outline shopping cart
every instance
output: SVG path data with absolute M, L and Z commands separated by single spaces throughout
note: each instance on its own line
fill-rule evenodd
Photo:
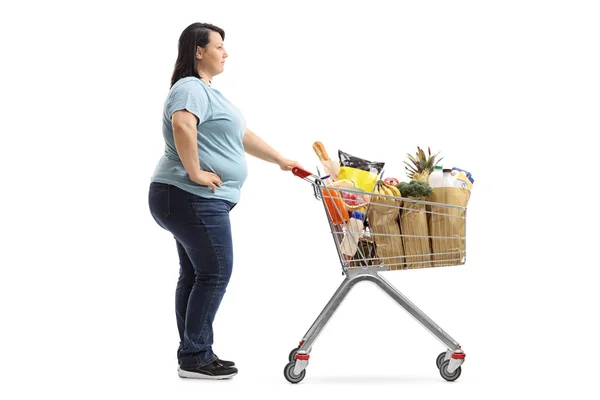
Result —
M 345 277 L 341 284 L 300 342 L 289 354 L 289 361 L 284 370 L 284 376 L 290 383 L 298 383 L 304 379 L 313 344 L 343 300 L 358 282 L 369 281 L 377 285 L 446 346 L 447 350 L 438 355 L 436 363 L 442 377 L 448 381 L 455 381 L 460 376 L 465 354 L 460 345 L 378 273 L 382 271 L 461 265 L 466 261 L 466 207 L 365 192 L 352 188 L 334 187 L 323 178 L 295 166 L 291 172 L 312 184 L 315 197 L 323 203 Z M 355 196 L 363 202 L 352 200 Z M 358 218 L 362 223 L 356 224 Z

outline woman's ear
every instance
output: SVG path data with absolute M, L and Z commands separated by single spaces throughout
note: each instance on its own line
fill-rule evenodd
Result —
M 199 46 L 197 46 L 196 53 L 196 59 L 202 59 L 203 53 L 203 48 Z

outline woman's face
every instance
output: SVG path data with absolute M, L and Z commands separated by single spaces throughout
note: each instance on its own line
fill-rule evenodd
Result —
M 223 73 L 225 60 L 229 56 L 225 50 L 223 41 L 219 33 L 212 31 L 210 33 L 210 40 L 205 48 L 197 47 L 197 51 L 196 56 L 199 69 L 213 76 Z

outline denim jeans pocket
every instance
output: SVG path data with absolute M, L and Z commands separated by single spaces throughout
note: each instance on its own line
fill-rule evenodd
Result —
M 156 219 L 160 220 L 166 218 L 171 214 L 170 203 L 171 185 L 162 183 L 155 182 L 151 182 L 148 197 L 149 205 L 152 216 Z

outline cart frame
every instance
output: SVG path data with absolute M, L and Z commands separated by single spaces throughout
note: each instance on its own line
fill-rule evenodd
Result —
M 427 330 L 442 343 L 448 349 L 437 356 L 436 365 L 445 380 L 452 381 L 457 380 L 461 373 L 461 367 L 465 359 L 465 354 L 458 342 L 442 329 L 421 310 L 378 273 L 390 269 L 385 264 L 356 267 L 350 267 L 340 251 L 340 245 L 336 231 L 337 227 L 333 223 L 326 206 L 322 189 L 329 192 L 323 178 L 295 166 L 292 171 L 295 175 L 311 183 L 313 187 L 315 197 L 323 202 L 340 260 L 345 278 L 309 329 L 302 338 L 298 347 L 291 351 L 288 358 L 289 362 L 284 369 L 284 376 L 290 383 L 298 383 L 304 379 L 309 361 L 312 347 L 322 331 L 348 294 L 357 283 L 364 281 L 372 282 L 412 316 Z M 424 203 L 447 207 L 451 206 L 428 202 Z M 365 259 L 366 255 L 358 248 L 358 253 Z M 463 259 L 461 264 L 465 264 Z

